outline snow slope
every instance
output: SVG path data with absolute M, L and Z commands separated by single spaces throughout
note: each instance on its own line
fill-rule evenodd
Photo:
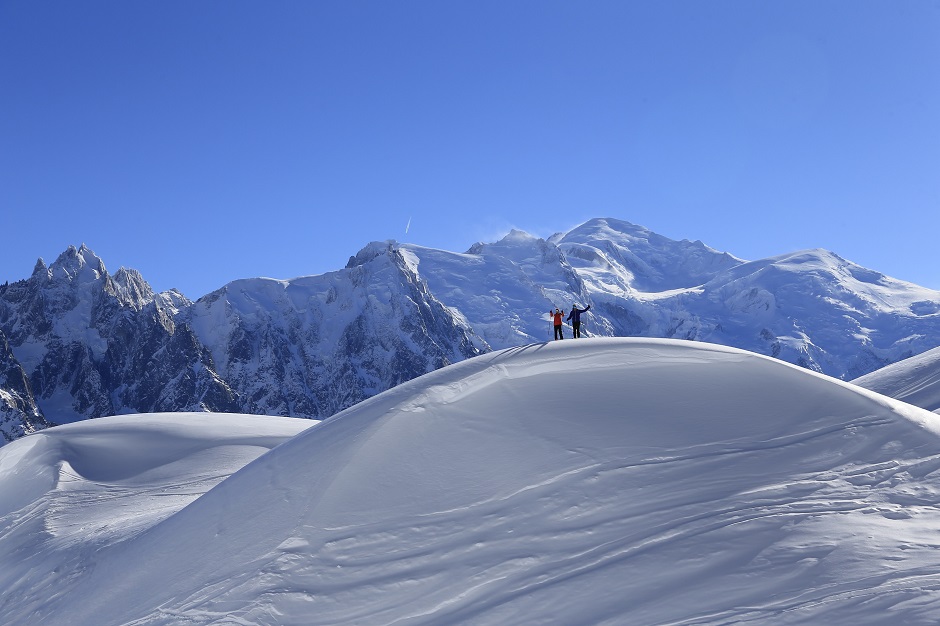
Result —
M 887 366 L 852 381 L 855 384 L 888 396 L 940 414 L 940 347 Z
M 573 301 L 589 302 L 589 297 L 580 278 L 555 245 L 515 229 L 498 242 L 487 244 L 477 243 L 466 253 L 460 254 L 403 243 L 400 247 L 411 259 L 416 274 L 427 283 L 428 289 L 470 326 L 488 348 L 501 349 L 549 339 L 553 336 L 547 311 L 556 307 L 568 308 Z
M 14 617 L 22 608 L 41 604 L 71 581 L 82 579 L 94 565 L 96 552 L 135 536 L 182 509 L 245 464 L 294 435 L 318 423 L 310 420 L 278 417 L 196 413 L 125 415 L 95 419 L 43 430 L 0 449 L 0 624 L 15 624 L 22 618 Z M 49 623 L 66 623 L 70 620 L 62 615 L 49 616 Z M 104 624 L 90 618 L 85 624 Z
M 118 480 L 140 465 L 135 456 L 112 453 L 140 435 L 140 419 L 114 422 L 113 438 L 50 455 L 57 428 L 19 440 L 0 450 L 0 464 L 21 472 L 1 471 L 0 623 L 35 624 L 727 624 L 934 624 L 940 612 L 940 416 L 773 359 L 718 345 L 664 339 L 587 339 L 524 346 L 473 358 L 425 375 L 348 409 L 256 459 L 176 512 L 140 519 L 121 512 L 119 498 L 101 498 L 96 508 L 84 501 L 83 491 Z M 161 469 L 161 488 L 187 485 L 199 465 L 186 440 L 160 437 L 139 449 L 176 462 Z M 74 507 L 90 522 L 69 526 L 66 541 L 54 533 L 56 516 Z M 65 459 L 83 490 L 71 491 L 48 477 Z M 146 481 L 127 480 L 131 501 L 148 497 Z M 127 520 L 130 532 L 99 522 L 113 514 Z

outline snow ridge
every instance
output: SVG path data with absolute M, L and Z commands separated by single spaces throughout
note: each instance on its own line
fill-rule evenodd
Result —
M 225 444 L 256 444 L 268 421 L 247 434 L 247 416 L 170 416 L 171 426 L 138 417 L 98 419 L 30 436 L 0 449 L 0 502 L 12 503 L 0 516 L 14 531 L 0 536 L 0 622 L 22 624 L 302 624 L 735 623 L 862 625 L 932 624 L 940 610 L 940 556 L 935 545 L 940 519 L 940 416 L 769 357 L 711 344 L 670 339 L 599 339 L 523 345 L 461 361 L 384 392 L 296 435 L 261 456 L 247 454 L 224 463 L 222 482 L 199 475 L 224 457 Z M 60 471 L 64 459 L 70 468 L 57 481 L 21 480 Z M 123 448 L 148 450 L 145 459 L 110 451 Z
M 852 381 L 853 383 L 879 393 L 940 414 L 940 348 L 936 348 L 887 366 Z

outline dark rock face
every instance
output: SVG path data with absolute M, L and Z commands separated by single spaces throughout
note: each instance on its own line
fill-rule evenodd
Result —
M 78 249 L 70 248 L 48 267 L 40 260 L 31 278 L 8 285 L 0 294 L 0 330 L 8 334 L 11 351 L 28 376 L 33 397 L 53 423 L 123 413 L 174 410 L 203 410 L 234 411 L 241 407 L 234 392 L 215 374 L 209 353 L 195 338 L 190 329 L 173 321 L 179 305 L 189 305 L 182 297 L 172 294 L 156 295 L 137 272 L 123 269 L 111 277 L 100 260 L 84 246 Z
M 22 367 L 16 359 L 4 334 L 0 331 L 0 435 L 4 443 L 52 425 L 47 422 L 36 404 L 28 377 Z

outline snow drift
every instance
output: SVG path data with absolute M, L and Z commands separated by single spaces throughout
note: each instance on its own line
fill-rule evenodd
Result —
M 934 412 L 940 412 L 940 347 L 887 366 L 852 381 L 855 384 L 888 396 Z
M 515 623 L 672 624 L 744 623 L 929 624 L 940 614 L 940 416 L 773 359 L 717 345 L 657 339 L 588 339 L 525 346 L 477 357 L 423 376 L 354 406 L 255 459 L 186 506 L 123 534 L 104 528 L 74 529 L 72 543 L 63 546 L 38 529 L 8 547 L 7 535 L 21 517 L 52 515 L 32 512 L 45 495 L 34 487 L 4 505 L 1 570 L 19 558 L 32 583 L 0 597 L 0 622 L 24 624 L 511 624 Z M 35 452 L 45 440 L 36 434 L 0 449 L 0 461 L 38 470 L 56 460 Z M 111 457 L 103 447 L 94 451 L 98 472 L 85 481 L 120 476 L 130 456 Z M 176 461 L 164 470 L 192 474 L 187 448 L 164 438 L 151 444 Z M 56 561 L 70 563 L 38 577 L 31 572 Z M 99 515 L 118 510 L 114 500 L 104 500 Z M 140 422 L 128 419 L 121 427 L 132 433 Z M 70 495 L 54 485 L 64 508 Z M 2 472 L 3 490 L 17 478 Z
M 178 413 L 121 416 L 95 419 L 44 430 L 0 448 L 0 624 L 28 621 L 23 614 L 43 605 L 89 572 L 101 550 L 132 538 L 175 513 L 252 460 L 317 422 L 303 419 L 204 413 Z M 43 619 L 41 612 L 29 618 L 37 622 L 80 624 L 60 612 Z M 95 619 L 86 619 L 85 624 L 105 624 Z

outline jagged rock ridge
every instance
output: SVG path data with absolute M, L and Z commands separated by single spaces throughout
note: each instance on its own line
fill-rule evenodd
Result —
M 0 445 L 51 425 L 44 417 L 36 404 L 28 377 L 22 367 L 16 359 L 4 334 L 0 331 L 0 435 L 2 439 Z

